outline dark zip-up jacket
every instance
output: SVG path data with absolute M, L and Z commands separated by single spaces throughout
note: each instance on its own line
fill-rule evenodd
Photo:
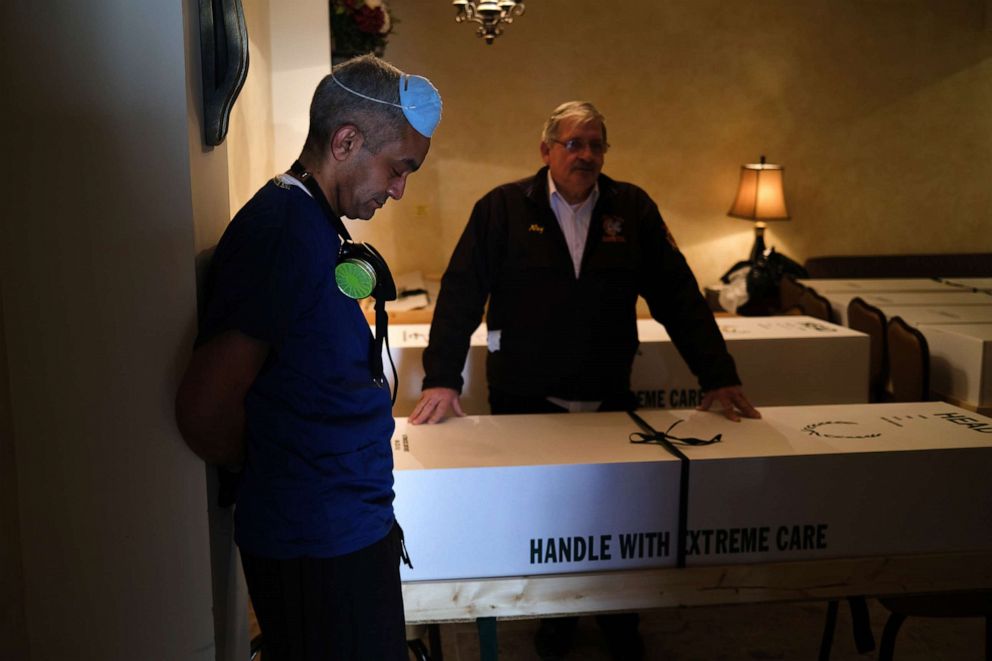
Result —
M 636 304 L 638 294 L 644 297 L 654 318 L 665 326 L 675 345 L 705 390 L 740 384 L 735 365 L 689 266 L 675 244 L 653 200 L 639 187 L 599 175 L 600 195 L 592 215 L 579 278 L 575 274 L 567 244 L 549 202 L 546 167 L 533 177 L 497 187 L 477 202 L 444 274 L 424 358 L 424 388 L 442 386 L 461 391 L 463 369 L 472 333 L 480 322 L 488 298 L 487 329 L 501 332 L 499 350 L 488 353 L 487 370 L 489 386 L 509 394 L 536 397 L 552 396 L 575 401 L 599 401 L 629 392 L 631 367 L 637 347 Z

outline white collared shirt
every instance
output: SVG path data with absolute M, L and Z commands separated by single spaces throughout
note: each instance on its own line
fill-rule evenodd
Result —
M 586 200 L 574 205 L 569 204 L 558 192 L 549 170 L 548 178 L 549 202 L 565 238 L 572 260 L 576 279 L 580 275 L 582 259 L 588 235 L 592 213 L 599 196 L 598 184 L 594 186 Z M 573 413 L 580 412 L 597 411 L 602 402 L 597 401 L 570 401 L 548 396 L 549 401 Z
M 549 170 L 548 175 L 549 202 L 565 238 L 573 263 L 576 279 L 580 275 L 582 259 L 588 235 L 592 213 L 599 196 L 598 184 L 594 186 L 586 200 L 574 205 L 568 203 L 558 191 Z

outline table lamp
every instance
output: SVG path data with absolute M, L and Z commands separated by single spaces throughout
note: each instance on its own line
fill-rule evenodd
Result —
M 763 257 L 765 252 L 764 233 L 766 221 L 779 220 L 789 220 L 783 189 L 783 176 L 784 168 L 780 165 L 766 163 L 763 154 L 759 163 L 746 164 L 741 166 L 740 180 L 736 198 L 731 208 L 728 212 L 729 216 L 753 221 L 755 225 L 755 239 L 748 262 L 753 265 Z

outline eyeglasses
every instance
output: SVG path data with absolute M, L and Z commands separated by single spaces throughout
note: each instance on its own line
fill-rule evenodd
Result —
M 552 142 L 562 145 L 569 154 L 578 154 L 584 152 L 587 146 L 591 153 L 598 156 L 606 153 L 609 148 L 609 144 L 603 141 L 595 140 L 587 142 L 581 139 L 570 139 L 566 141 L 562 141 L 555 139 L 551 139 Z

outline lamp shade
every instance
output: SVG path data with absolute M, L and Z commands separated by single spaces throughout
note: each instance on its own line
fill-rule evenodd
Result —
M 730 216 L 754 221 L 775 220 L 788 220 L 789 216 L 786 205 L 783 187 L 783 178 L 784 168 L 780 165 L 766 163 L 763 155 L 760 163 L 745 164 L 741 167 L 740 180 L 736 198 L 728 214 Z

